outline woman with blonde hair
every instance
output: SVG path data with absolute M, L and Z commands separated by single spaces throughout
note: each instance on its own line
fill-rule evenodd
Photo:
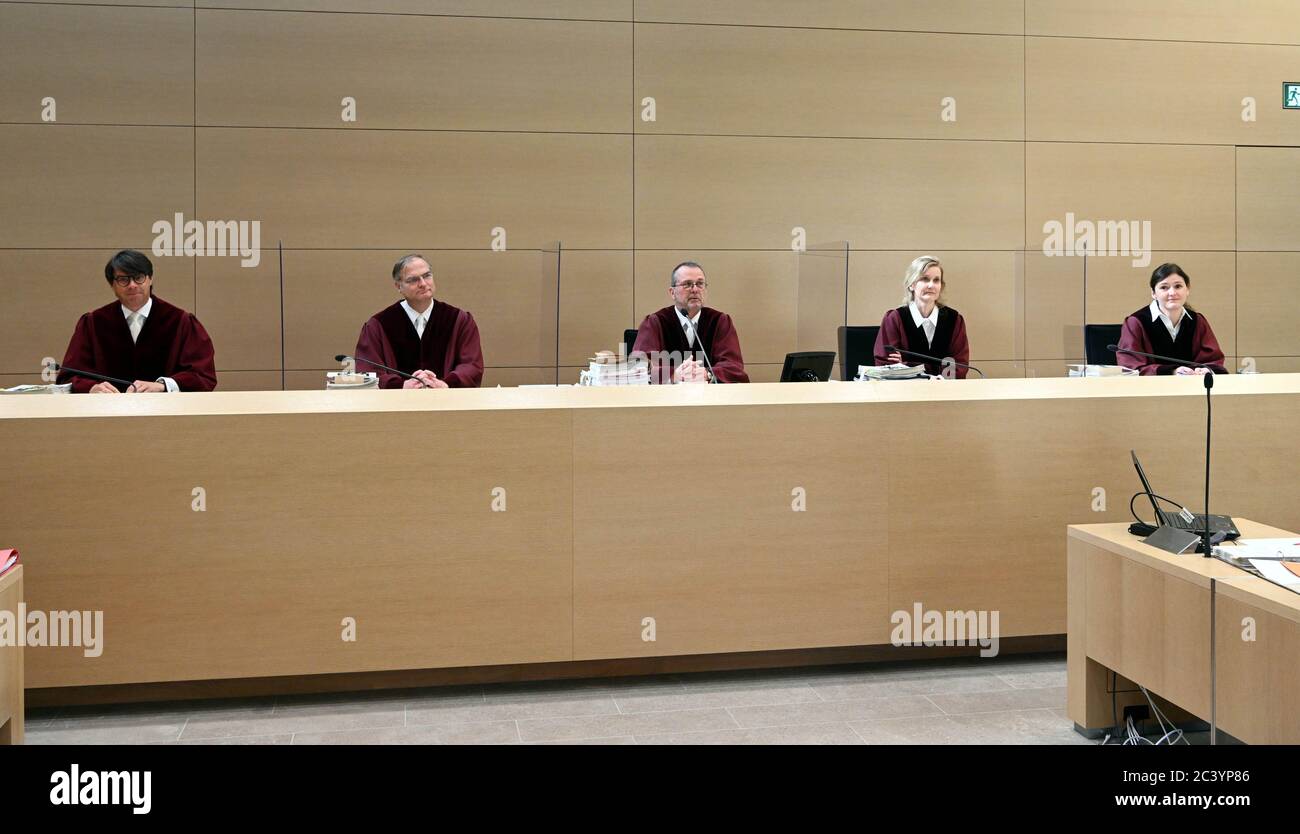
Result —
M 952 366 L 956 378 L 966 378 L 969 349 L 964 320 L 960 313 L 946 304 L 944 297 L 945 282 L 942 265 L 936 258 L 921 255 L 912 262 L 905 273 L 903 306 L 890 310 L 884 315 L 874 350 L 875 365 L 885 365 L 916 361 L 896 351 L 886 351 L 886 347 L 894 347 L 940 359 L 950 358 L 959 364 Z M 924 362 L 927 373 L 938 376 L 942 371 L 942 362 Z

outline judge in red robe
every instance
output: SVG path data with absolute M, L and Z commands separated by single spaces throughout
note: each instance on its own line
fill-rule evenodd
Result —
M 59 384 L 71 383 L 73 393 L 132 393 L 192 391 L 211 391 L 217 386 L 213 343 L 196 317 L 152 294 L 152 262 L 143 254 L 134 250 L 121 250 L 105 266 L 105 276 L 118 300 L 81 316 L 64 356 L 63 364 L 72 368 L 126 381 L 131 385 L 119 385 L 63 371 L 56 377 Z
M 1227 374 L 1223 353 L 1206 316 L 1194 312 L 1186 304 L 1190 291 L 1190 280 L 1177 264 L 1167 263 L 1155 268 L 1150 282 L 1152 300 L 1150 304 L 1128 316 L 1124 323 L 1118 347 L 1208 365 L 1208 369 L 1169 363 L 1117 351 L 1119 365 L 1138 370 L 1141 375 L 1192 375 L 1209 373 Z
M 632 352 L 642 352 L 650 359 L 650 382 L 659 384 L 678 383 L 748 383 L 737 333 L 729 315 L 705 306 L 707 284 L 704 271 L 698 263 L 687 261 L 673 268 L 668 293 L 674 303 L 647 316 L 640 325 Z
M 478 328 L 471 313 L 434 299 L 435 285 L 431 268 L 423 256 L 412 254 L 399 259 L 393 269 L 393 280 L 402 300 L 372 316 L 362 328 L 355 352 L 357 371 L 377 371 L 380 388 L 460 388 L 480 386 L 484 367 Z M 367 359 L 398 369 L 417 378 L 408 379 L 368 363 Z
M 874 359 L 877 366 L 901 363 L 912 365 L 923 363 L 927 373 L 936 376 L 944 374 L 943 362 L 931 362 L 886 349 L 893 347 L 940 359 L 951 358 L 956 364 L 950 365 L 952 374 L 959 379 L 966 379 L 969 360 L 969 346 L 963 316 L 943 302 L 944 281 L 942 264 L 931 256 L 920 256 L 910 264 L 904 279 L 904 305 L 888 311 L 883 318 L 874 349 Z

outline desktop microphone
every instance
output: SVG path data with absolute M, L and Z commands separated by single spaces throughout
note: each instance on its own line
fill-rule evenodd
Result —
M 1134 350 L 1112 344 L 1107 346 L 1108 350 L 1117 353 L 1125 353 L 1189 367 L 1205 368 L 1211 372 L 1202 375 L 1207 398 L 1207 426 L 1206 431 L 1204 515 L 1205 525 L 1201 547 L 1206 558 L 1212 556 L 1213 545 L 1210 528 L 1209 498 L 1210 488 L 1210 470 L 1212 418 L 1211 409 L 1211 391 L 1213 387 L 1215 374 L 1211 365 L 1171 357 L 1167 357 Z
M 405 378 L 417 380 L 425 388 L 429 387 L 424 381 L 411 374 L 392 368 L 369 359 L 342 354 L 335 355 L 335 361 L 342 362 L 351 359 L 355 361 L 361 361 L 391 372 Z
M 133 381 L 124 380 L 91 372 L 85 371 L 54 363 L 51 367 L 56 371 L 66 371 L 72 374 L 111 383 L 121 386 L 130 387 L 134 385 Z
M 1183 359 L 1147 353 L 1111 344 L 1106 347 L 1110 352 L 1129 354 L 1157 360 L 1165 363 L 1197 368 L 1205 368 L 1212 371 L 1215 366 L 1205 363 L 1201 363 Z M 1212 387 L 1213 382 L 1207 382 L 1207 387 Z
M 710 376 L 710 383 L 714 383 L 721 384 L 722 381 L 714 374 L 708 355 L 703 346 L 702 339 L 693 321 L 687 316 L 686 321 L 691 330 L 694 335 L 696 344 L 698 345 L 699 351 L 703 356 L 705 361 L 706 367 Z
M 897 352 L 901 354 L 918 358 L 941 365 L 948 364 L 969 369 L 979 373 L 982 378 L 985 376 L 981 370 L 971 365 L 963 363 L 957 362 L 951 358 L 943 359 L 907 350 L 891 345 L 887 345 L 883 347 L 887 353 Z

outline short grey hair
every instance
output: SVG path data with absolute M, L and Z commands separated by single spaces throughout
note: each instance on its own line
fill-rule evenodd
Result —
M 674 267 L 670 274 L 670 288 L 675 287 L 677 282 L 677 274 L 680 269 L 689 267 L 698 269 L 704 274 L 704 269 L 699 263 L 692 261 L 684 261 Z
M 421 254 L 413 253 L 404 256 L 397 260 L 392 269 L 392 277 L 394 281 L 398 281 L 402 270 L 413 261 L 417 259 L 425 261 L 427 265 L 430 261 Z
M 941 287 L 939 297 L 936 302 L 938 306 L 945 306 L 944 292 L 946 288 L 943 265 L 939 260 L 931 256 L 924 255 L 914 259 L 909 266 L 904 276 L 904 296 L 903 301 L 905 305 L 911 303 L 913 299 L 912 293 L 914 285 L 924 273 L 928 269 L 933 266 L 938 266 L 940 270 Z

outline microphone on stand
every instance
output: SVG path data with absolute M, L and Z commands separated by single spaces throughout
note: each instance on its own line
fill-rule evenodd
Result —
M 411 374 L 387 366 L 366 358 L 352 356 L 344 354 L 335 355 L 335 361 L 339 362 L 343 362 L 350 359 L 354 361 L 361 361 L 391 372 L 405 378 L 417 380 L 425 388 L 429 387 L 424 381 Z
M 1211 365 L 1182 359 L 1151 354 L 1111 344 L 1107 346 L 1108 350 L 1117 353 L 1124 353 L 1157 360 L 1166 363 L 1198 368 L 1204 368 L 1210 371 L 1202 376 L 1206 393 L 1206 440 L 1204 494 L 1204 517 L 1205 525 L 1202 544 L 1203 554 L 1208 559 L 1212 554 L 1212 543 L 1210 527 L 1209 497 L 1210 493 L 1210 476 L 1212 417 L 1211 410 L 1211 393 L 1214 383 L 1215 374 Z
M 707 353 L 704 349 L 701 337 L 693 321 L 687 316 L 686 321 L 690 328 L 693 334 L 700 353 L 703 355 L 708 373 L 710 377 L 710 383 L 719 384 L 722 382 L 714 373 Z
M 981 370 L 971 365 L 958 362 L 950 358 L 944 359 L 903 349 L 892 345 L 888 345 L 884 346 L 886 353 L 891 353 L 896 352 L 900 354 L 922 359 L 939 365 L 950 364 L 954 366 L 961 367 L 978 372 L 983 379 L 985 376 Z

